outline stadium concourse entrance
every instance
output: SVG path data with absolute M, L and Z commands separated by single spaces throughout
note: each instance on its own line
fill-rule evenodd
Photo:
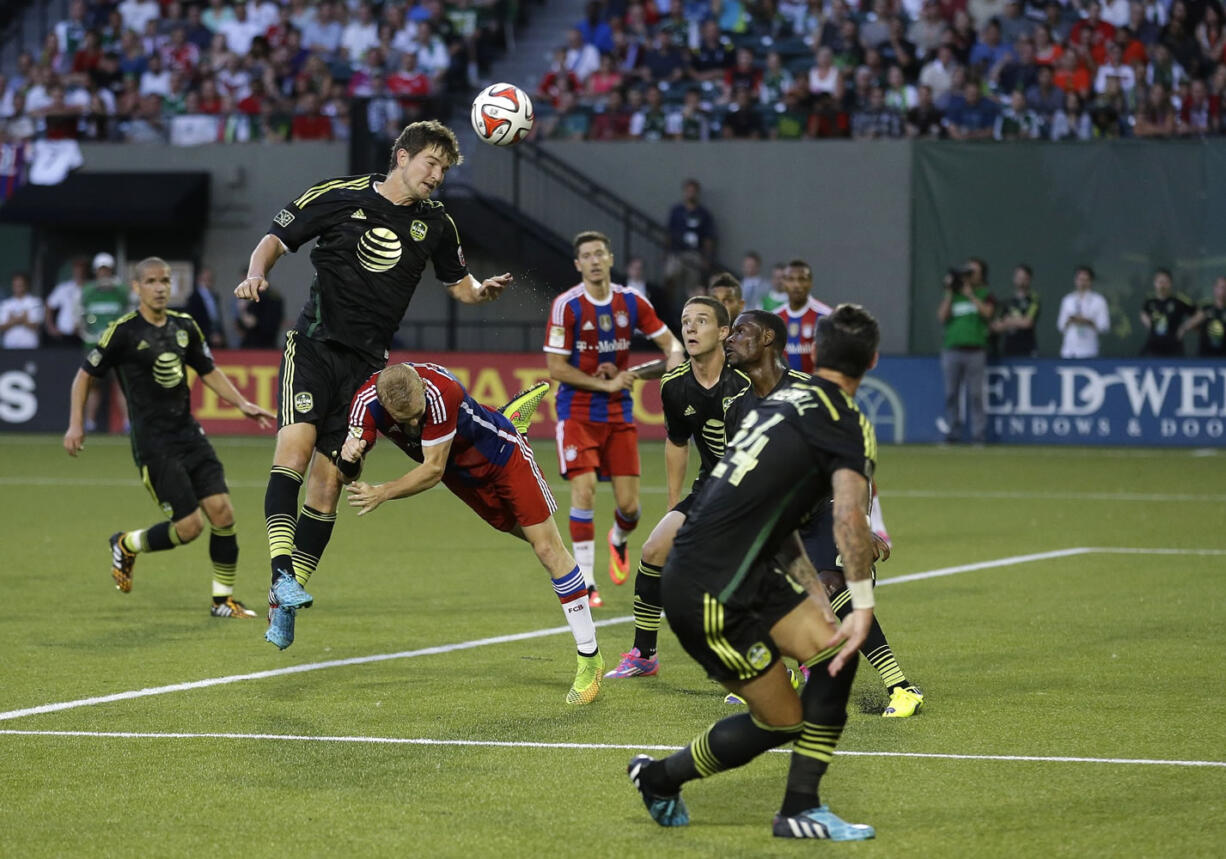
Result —
M 82 258 L 90 260 L 101 251 L 116 257 L 116 276 L 126 280 L 130 265 L 149 255 L 158 255 L 170 261 L 176 277 L 176 291 L 171 304 L 180 304 L 191 290 L 196 264 L 201 255 L 210 202 L 210 174 L 203 172 L 83 173 L 70 174 L 62 183 L 53 186 L 23 185 L 0 208 L 0 223 L 20 224 L 30 227 L 29 261 L 34 291 L 45 296 L 54 285 L 70 276 L 72 260 Z

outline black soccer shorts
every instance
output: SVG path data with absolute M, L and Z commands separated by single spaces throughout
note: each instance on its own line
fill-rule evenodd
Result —
M 334 460 L 346 437 L 351 400 L 359 387 L 374 373 L 381 369 L 354 351 L 330 342 L 311 339 L 296 331 L 289 331 L 279 371 L 278 421 L 280 427 L 304 423 L 315 424 L 317 434 L 315 449 Z
M 774 561 L 757 561 L 729 600 L 723 604 L 704 587 L 705 571 L 700 568 L 687 571 L 687 559 L 670 557 L 661 580 L 663 609 L 669 623 L 687 653 L 698 662 L 712 679 L 720 682 L 749 680 L 767 672 L 781 655 L 769 632 L 775 624 L 808 598 L 804 589 L 792 582 Z M 726 577 L 715 576 L 708 580 L 725 581 Z
M 228 494 L 223 468 L 210 443 L 200 430 L 198 437 L 168 445 L 152 456 L 142 455 L 141 477 L 154 501 L 172 521 L 177 521 L 197 510 L 200 499 L 220 494 Z

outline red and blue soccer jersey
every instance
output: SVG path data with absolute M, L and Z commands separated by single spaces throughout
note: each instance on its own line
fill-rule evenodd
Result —
M 423 448 L 451 441 L 442 483 L 496 529 L 510 532 L 517 524 L 526 527 L 545 521 L 557 510 L 556 502 L 527 445 L 507 417 L 476 402 L 449 370 L 432 363 L 408 363 L 422 379 L 426 397 L 426 410 L 419 425 L 420 435 L 411 434 L 391 418 L 376 396 L 377 373 L 361 385 L 352 402 L 349 420 L 352 435 L 366 441 L 368 453 L 381 433 L 417 462 L 423 462 Z
M 786 356 L 788 365 L 792 368 L 812 375 L 815 369 L 813 350 L 817 321 L 821 317 L 831 314 L 833 309 L 810 295 L 806 306 L 799 312 L 793 312 L 787 305 L 776 312 L 783 320 L 787 329 Z
M 571 365 L 592 376 L 601 363 L 613 363 L 621 370 L 627 370 L 631 338 L 636 330 L 651 340 L 668 330 L 659 318 L 649 300 L 637 292 L 617 284 L 611 284 L 611 295 L 603 302 L 595 302 L 580 284 L 558 296 L 553 302 L 544 351 L 567 356 Z M 631 392 L 624 390 L 611 393 L 581 390 L 564 383 L 559 386 L 556 401 L 558 420 L 572 419 L 594 423 L 632 423 L 634 418 Z

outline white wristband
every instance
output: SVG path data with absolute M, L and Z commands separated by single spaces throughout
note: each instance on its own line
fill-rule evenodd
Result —
M 852 610 L 872 609 L 875 604 L 873 590 L 873 584 L 870 578 L 864 580 L 847 582 L 847 587 L 851 597 Z

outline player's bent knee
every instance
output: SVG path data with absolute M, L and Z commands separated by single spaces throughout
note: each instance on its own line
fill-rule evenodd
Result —
M 193 541 L 203 532 L 204 525 L 203 518 L 199 509 L 174 522 L 173 526 L 181 542 L 186 543 Z
M 201 499 L 201 506 L 209 521 L 213 526 L 223 528 L 233 526 L 235 520 L 233 507 L 228 495 L 216 495 Z
M 642 550 L 642 561 L 655 566 L 661 566 L 666 562 L 673 543 L 673 535 L 669 534 L 667 538 L 658 537 L 654 532 L 644 544 Z

